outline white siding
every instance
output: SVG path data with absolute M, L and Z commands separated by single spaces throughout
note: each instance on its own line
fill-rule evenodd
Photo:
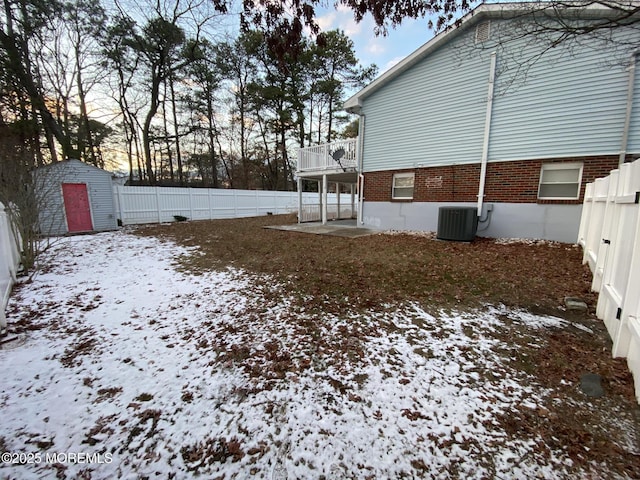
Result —
M 513 44 L 508 51 L 496 47 L 498 70 L 489 144 L 489 160 L 496 161 L 611 154 L 617 154 L 620 150 L 626 107 L 628 72 L 619 62 L 625 58 L 613 58 L 610 51 L 597 48 L 580 47 L 570 55 L 561 47 L 546 54 L 510 84 L 515 65 L 514 60 L 528 58 L 544 45 L 541 41 L 527 46 Z M 364 172 L 435 165 L 480 162 L 488 83 L 490 48 L 467 56 L 468 35 L 474 35 L 472 29 L 467 33 L 463 32 L 363 100 L 363 112 L 366 116 L 364 146 Z M 640 75 L 638 75 L 629 143 L 628 153 L 640 152 Z
M 435 52 L 364 100 L 363 111 L 366 117 L 364 145 L 364 171 L 372 171 L 393 168 L 408 168 L 446 163 L 478 161 L 481 154 L 488 77 L 490 64 L 488 55 L 471 60 L 468 64 L 460 66 L 449 46 Z
M 626 108 L 628 74 L 622 65 L 614 63 L 609 51 L 586 47 L 572 55 L 567 55 L 559 46 L 559 50 L 546 53 L 504 95 L 494 98 L 489 155 L 490 160 L 521 160 L 525 159 L 614 154 L 620 151 Z M 521 53 L 524 58 L 529 58 L 537 53 L 538 45 L 523 48 L 514 44 L 513 49 Z M 506 80 L 498 77 L 496 84 L 497 90 L 501 90 Z M 507 63 L 504 52 L 498 62 Z

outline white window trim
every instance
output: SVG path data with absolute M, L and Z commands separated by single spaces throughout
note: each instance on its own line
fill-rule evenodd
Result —
M 397 173 L 393 174 L 392 179 L 392 200 L 412 200 L 414 196 L 415 190 L 415 175 L 414 171 L 409 173 Z M 399 197 L 395 196 L 395 192 L 396 188 L 395 183 L 396 178 L 411 178 L 414 180 L 413 187 L 414 190 L 411 196 L 412 197 L 402 196 Z
M 571 163 L 543 163 L 540 171 L 537 198 L 541 200 L 575 200 L 579 199 L 582 185 L 583 166 L 584 168 L 583 162 L 573 162 Z M 540 191 L 542 184 L 543 174 L 545 170 L 559 170 L 574 169 L 579 168 L 577 183 L 578 184 L 577 195 L 574 197 L 543 197 L 540 195 Z M 556 182 L 552 183 L 546 182 L 545 185 L 556 184 L 574 184 L 577 182 Z

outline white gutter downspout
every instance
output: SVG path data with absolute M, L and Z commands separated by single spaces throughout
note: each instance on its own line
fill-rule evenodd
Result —
M 626 111 L 625 121 L 623 129 L 623 133 L 621 143 L 621 148 L 619 156 L 619 166 L 625 163 L 631 119 L 633 99 L 634 95 L 635 74 L 636 64 L 636 57 L 639 53 L 637 52 L 632 53 L 630 61 L 629 72 L 627 96 Z
M 364 184 L 365 178 L 363 174 L 363 153 L 364 139 L 365 115 L 360 113 L 359 118 L 358 145 L 358 170 L 359 174 L 358 176 L 359 180 L 358 185 L 358 217 L 357 221 L 361 226 L 363 223 L 363 206 Z
M 489 145 L 494 90 L 496 66 L 496 51 L 491 54 L 490 64 L 489 81 L 488 88 L 486 113 L 481 162 L 481 166 L 477 206 L 477 212 L 478 218 L 482 216 L 484 194 L 486 175 Z

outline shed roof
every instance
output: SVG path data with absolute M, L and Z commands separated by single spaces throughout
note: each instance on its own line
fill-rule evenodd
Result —
M 543 2 L 537 1 L 482 4 L 463 16 L 455 27 L 450 28 L 436 35 L 422 46 L 377 78 L 371 83 L 350 98 L 343 104 L 343 108 L 351 113 L 360 113 L 363 100 L 397 77 L 440 47 L 484 19 L 506 19 L 524 15 L 535 12 L 542 13 L 557 17 L 562 9 L 564 17 L 580 14 L 581 18 L 618 18 L 613 15 L 621 15 L 621 11 L 612 7 L 617 3 L 627 12 L 633 12 L 632 16 L 638 18 L 640 6 L 640 1 L 635 0 L 618 2 L 614 0 L 610 2 L 611 6 L 601 3 L 594 3 L 583 0 L 573 2 L 571 1 L 560 4 L 552 2 Z
M 84 167 L 96 171 L 96 173 L 107 174 L 105 175 L 114 176 L 111 172 L 81 161 L 77 159 L 68 159 L 48 164 L 37 168 L 36 170 L 43 170 L 55 168 L 62 168 L 66 165 L 72 165 Z

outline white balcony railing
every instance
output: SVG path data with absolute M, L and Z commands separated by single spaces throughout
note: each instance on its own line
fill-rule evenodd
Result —
M 310 172 L 331 171 L 341 172 L 354 171 L 357 169 L 357 139 L 350 139 L 330 143 L 302 148 L 298 150 L 298 173 Z

